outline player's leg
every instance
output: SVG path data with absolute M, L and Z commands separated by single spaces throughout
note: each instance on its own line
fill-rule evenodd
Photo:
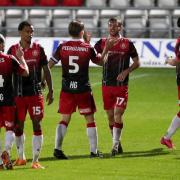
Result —
M 116 98 L 114 110 L 114 120 L 115 120 L 113 128 L 113 139 L 112 156 L 114 156 L 115 154 L 122 153 L 123 153 L 123 151 L 121 143 L 121 137 L 123 126 L 123 115 L 125 111 L 127 105 L 128 95 L 128 88 L 127 86 L 124 86 L 120 87 L 114 87 L 113 93 Z
M 41 127 L 41 123 L 44 115 L 44 99 L 42 95 L 35 95 L 37 96 L 32 96 L 28 97 L 29 103 L 28 109 L 30 116 L 30 117 L 32 121 L 33 129 L 32 146 L 32 152 L 33 156 L 32 163 L 32 168 L 36 169 L 43 168 L 45 168 L 39 164 L 39 158 L 42 147 L 43 141 L 43 135 Z
M 76 111 L 76 104 L 74 100 L 73 94 L 69 93 L 68 93 L 61 91 L 60 93 L 59 104 L 59 108 L 58 112 L 61 113 L 61 119 L 58 124 L 56 128 L 55 141 L 55 148 L 53 154 L 57 159 L 68 159 L 67 157 L 62 150 L 63 141 L 67 131 L 68 125 L 70 122 L 71 118 L 71 114 Z
M 13 167 L 12 168 L 12 163 L 10 159 L 10 154 L 14 141 L 15 137 L 14 132 L 14 128 L 15 112 L 15 107 L 13 106 L 7 106 L 3 107 L 4 111 L 3 109 L 4 126 L 6 130 L 5 135 L 5 144 L 4 148 L 5 150 L 3 151 L 1 156 L 3 161 L 4 166 L 8 169 L 12 169 Z
M 162 137 L 160 142 L 162 142 L 160 143 L 166 146 L 170 149 L 171 149 L 175 148 L 174 144 L 172 142 L 171 138 L 176 131 L 180 126 L 180 110 L 174 118 L 173 118 L 171 123 L 168 129 L 166 134 Z M 179 107 L 180 105 L 180 87 L 178 84 L 178 93 Z
M 171 123 L 168 129 L 166 134 L 161 138 L 161 144 L 165 145 L 169 148 L 171 149 L 174 148 L 174 144 L 172 142 L 171 138 L 176 131 L 180 126 L 180 112 L 178 113 L 177 114 L 174 118 L 173 118 Z
M 26 165 L 26 159 L 24 149 L 25 138 L 24 129 L 24 124 L 27 112 L 27 110 L 26 99 L 22 97 L 18 97 L 15 99 L 16 105 L 16 114 L 17 114 L 15 122 L 15 135 L 16 145 L 18 157 L 14 163 L 14 166 L 17 166 Z
M 78 106 L 79 111 L 82 116 L 83 114 L 86 120 L 87 129 L 86 130 L 89 141 L 90 147 L 90 157 L 95 157 L 102 156 L 99 152 L 97 147 L 98 145 L 98 135 L 95 121 L 94 117 L 94 113 L 96 110 L 96 108 L 93 96 L 91 92 L 87 92 L 79 94 L 76 95 L 76 99 Z
M 107 115 L 109 126 L 110 131 L 112 136 L 113 136 L 113 132 L 114 120 L 114 105 L 116 100 L 112 93 L 112 91 L 111 87 L 107 86 L 102 86 L 102 93 L 104 106 L 104 110 L 105 110 Z
M 63 141 L 67 131 L 67 128 L 71 118 L 71 114 L 62 114 L 62 118 L 58 125 L 57 124 L 55 138 L 55 143 L 54 156 L 58 159 L 68 159 L 64 153 L 63 154 L 62 147 Z

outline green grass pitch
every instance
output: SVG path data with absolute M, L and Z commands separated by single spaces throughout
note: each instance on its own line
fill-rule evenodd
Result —
M 34 170 L 30 168 L 32 157 L 32 139 L 32 126 L 28 116 L 25 125 L 25 131 L 26 137 L 25 150 L 28 161 L 27 166 L 16 167 L 11 171 L 0 171 L 0 180 L 14 179 L 23 180 L 77 180 L 146 180 L 150 179 L 165 180 L 171 180 L 180 179 L 180 130 L 173 136 L 173 140 L 176 146 L 176 150 L 171 151 L 164 147 L 159 142 L 161 137 L 166 131 L 173 117 L 177 112 L 179 108 L 177 104 L 177 93 L 174 68 L 165 68 L 161 69 L 157 68 L 141 68 L 131 73 L 129 85 L 129 97 L 128 106 L 124 116 L 124 127 L 122 137 L 122 143 L 124 151 L 124 155 L 119 155 L 113 158 L 110 157 L 112 141 L 105 112 L 104 113 L 101 92 L 101 85 L 102 69 L 99 67 L 90 68 L 90 79 L 96 103 L 97 109 L 95 116 L 98 130 L 99 148 L 106 156 L 102 159 L 89 159 L 89 148 L 88 139 L 86 135 L 86 124 L 83 116 L 80 116 L 78 112 L 73 114 L 64 142 L 63 149 L 65 153 L 69 158 L 68 160 L 55 160 L 52 155 L 54 147 L 54 143 L 55 129 L 57 124 L 61 117 L 57 112 L 60 88 L 61 86 L 61 67 L 52 69 L 52 73 L 54 84 L 55 100 L 53 104 L 45 107 L 45 116 L 42 124 L 44 135 L 44 142 L 40 159 L 41 164 L 47 168 L 43 170 Z M 13 160 L 16 158 L 16 149 L 14 145 L 11 156 Z M 0 137 L 4 138 L 4 130 L 2 130 Z

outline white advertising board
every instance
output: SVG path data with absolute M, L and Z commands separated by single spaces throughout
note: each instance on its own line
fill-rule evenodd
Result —
M 137 49 L 140 58 L 141 66 L 142 67 L 168 67 L 170 66 L 165 65 L 165 59 L 170 56 L 175 57 L 174 50 L 176 40 L 174 39 L 131 39 L 134 43 L 134 44 Z M 38 37 L 33 39 L 33 41 L 40 43 L 42 47 L 44 47 L 46 55 L 47 55 L 48 59 L 49 59 L 54 51 L 57 47 L 59 43 L 63 42 L 68 40 L 68 38 L 48 37 Z M 7 51 L 9 47 L 13 44 L 17 43 L 20 39 L 17 37 L 7 37 L 6 40 L 6 51 Z M 92 46 L 93 46 L 96 41 L 99 39 L 97 38 L 92 38 L 91 42 Z M 95 64 L 91 63 L 90 66 L 95 66 Z

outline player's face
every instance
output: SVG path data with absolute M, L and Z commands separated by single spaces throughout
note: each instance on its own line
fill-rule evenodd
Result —
M 0 43 L 0 51 L 4 52 L 5 45 L 3 44 L 5 43 Z
M 117 22 L 109 22 L 108 25 L 108 29 L 110 36 L 114 37 L 119 36 L 119 31 L 120 33 L 121 28 L 120 24 Z
M 20 32 L 21 39 L 22 41 L 26 41 L 27 43 L 31 43 L 31 40 L 33 36 L 34 30 L 33 26 L 25 26 Z

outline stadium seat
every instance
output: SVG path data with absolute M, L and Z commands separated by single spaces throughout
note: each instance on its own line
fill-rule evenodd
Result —
M 27 10 L 15 9 L 9 9 L 5 11 L 5 20 L 6 30 L 7 28 L 6 33 L 6 35 L 9 36 L 18 36 L 18 26 L 20 22 L 27 19 Z
M 63 9 L 65 10 L 61 9 L 57 9 L 53 11 L 52 16 L 53 32 L 54 36 L 58 37 L 59 36 L 65 36 L 65 37 L 69 36 L 68 29 L 69 22 L 73 19 L 74 19 L 76 18 L 72 15 L 74 14 L 71 10 Z
M 170 7 L 177 7 L 178 3 L 178 0 L 157 0 L 157 6 L 161 8 Z
M 178 27 L 177 26 L 177 21 L 180 16 L 180 9 L 175 9 L 172 14 L 172 19 L 173 23 L 172 21 L 173 27 L 173 37 L 176 38 L 180 36 L 180 28 Z
M 62 0 L 61 5 L 62 6 L 83 6 L 84 4 L 84 0 Z
M 43 6 L 57 6 L 58 4 L 58 0 L 49 0 L 51 1 L 47 0 L 39 0 L 38 5 Z
M 145 10 L 126 10 L 124 17 L 125 30 L 125 34 L 127 37 L 134 38 L 143 38 L 147 37 L 147 11 Z
M 171 32 L 171 25 L 169 15 L 170 15 L 168 10 L 150 10 L 149 13 L 149 32 L 150 38 L 168 38 Z
M 31 0 L 22 0 L 24 1 L 20 0 L 15 0 L 15 5 L 18 6 L 34 6 L 36 4 L 35 1 Z
M 109 3 L 109 5 L 111 8 L 124 7 L 128 8 L 130 5 L 130 0 L 110 0 Z
M 107 36 L 108 34 L 108 20 L 112 17 L 120 17 L 120 18 L 123 22 L 123 14 L 121 14 L 120 10 L 101 10 L 100 13 L 100 18 L 99 16 L 100 21 L 100 25 L 101 29 L 100 33 L 102 33 L 99 35 L 103 36 Z
M 35 29 L 35 36 L 49 36 L 51 31 L 50 30 L 51 23 L 52 17 L 52 15 L 51 10 L 39 9 L 31 9 L 29 12 L 29 16 L 28 18 L 29 20 L 33 25 Z
M 86 0 L 85 4 L 87 8 L 88 7 L 101 7 L 99 6 L 106 7 L 107 5 L 106 0 Z
M 77 19 L 81 20 L 84 24 L 85 26 L 85 30 L 86 28 L 88 32 L 89 30 L 92 34 L 92 35 L 96 37 L 98 34 L 98 11 L 94 10 L 84 10 L 80 9 L 82 10 L 78 10 L 76 14 L 76 19 Z
M 135 7 L 154 7 L 155 5 L 155 0 L 134 0 L 133 3 Z
M 13 5 L 12 1 L 10 0 L 0 0 L 0 6 L 9 6 Z

